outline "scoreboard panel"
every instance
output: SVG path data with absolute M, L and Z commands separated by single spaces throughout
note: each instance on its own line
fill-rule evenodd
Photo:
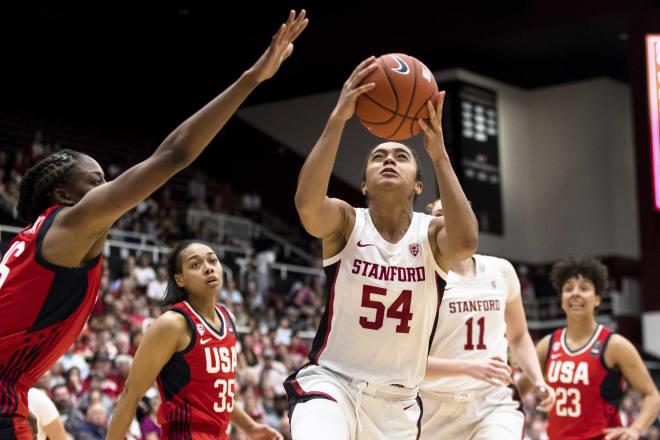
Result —
M 504 235 L 499 157 L 497 102 L 496 92 L 461 81 L 439 82 L 439 88 L 446 91 L 444 125 L 445 142 L 456 173 L 477 217 L 480 231 L 500 235 Z

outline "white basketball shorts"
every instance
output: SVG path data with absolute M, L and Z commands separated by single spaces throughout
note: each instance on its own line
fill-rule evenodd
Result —
M 525 416 L 522 410 L 522 404 L 515 389 L 511 387 L 501 387 L 501 388 L 450 393 L 437 393 L 422 389 L 420 395 L 424 407 L 420 440 L 453 439 L 478 440 L 521 440 L 525 422 Z
M 292 440 L 414 440 L 418 438 L 422 414 L 421 401 L 417 394 L 418 390 L 395 385 L 374 385 L 344 376 L 320 366 L 308 364 L 289 377 L 284 384 L 289 400 Z

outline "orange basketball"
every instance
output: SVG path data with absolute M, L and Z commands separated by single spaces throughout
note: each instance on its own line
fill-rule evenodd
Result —
M 426 66 L 414 57 L 398 53 L 382 55 L 375 61 L 379 66 L 363 80 L 362 84 L 374 82 L 376 87 L 368 92 L 359 96 L 356 102 L 356 113 L 361 123 L 373 134 L 379 137 L 390 140 L 405 140 L 419 133 L 421 128 L 417 122 L 418 118 L 428 119 L 428 111 L 425 103 L 437 94 L 438 88 L 434 77 Z

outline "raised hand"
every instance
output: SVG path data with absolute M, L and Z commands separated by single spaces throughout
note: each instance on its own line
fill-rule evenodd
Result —
M 286 22 L 282 24 L 277 32 L 272 38 L 270 45 L 258 60 L 248 71 L 253 77 L 254 81 L 259 83 L 270 78 L 277 72 L 283 61 L 287 59 L 291 54 L 294 48 L 293 41 L 301 34 L 308 24 L 308 20 L 306 17 L 306 11 L 303 9 L 297 16 L 295 11 L 291 10 L 288 18 Z
M 540 399 L 540 402 L 537 407 L 540 411 L 549 412 L 553 408 L 555 401 L 556 396 L 554 390 L 550 387 L 544 383 L 534 386 L 534 392 L 538 399 Z
M 512 383 L 512 368 L 499 357 L 491 357 L 493 358 L 470 361 L 471 364 L 467 372 L 469 376 L 487 383 L 494 386 L 500 386 L 503 384 L 507 385 Z
M 426 103 L 429 115 L 429 119 L 428 123 L 421 118 L 418 119 L 418 123 L 424 132 L 424 144 L 428 153 L 433 160 L 446 153 L 441 122 L 443 106 L 445 95 L 445 91 L 441 91 L 437 96 L 437 100 L 434 109 L 433 102 L 432 104 L 433 98 Z
M 371 56 L 360 63 L 354 70 L 344 84 L 338 101 L 333 113 L 333 115 L 345 121 L 351 118 L 355 110 L 355 104 L 358 96 L 374 88 L 376 83 L 369 83 L 360 85 L 364 78 L 376 68 L 375 57 Z

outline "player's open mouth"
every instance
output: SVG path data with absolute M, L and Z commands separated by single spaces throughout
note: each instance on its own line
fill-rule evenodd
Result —
M 386 174 L 391 174 L 399 176 L 398 175 L 398 173 L 392 168 L 388 168 L 390 167 L 383 169 L 380 173 L 381 175 Z
M 219 281 L 218 280 L 216 277 L 210 277 L 208 278 L 207 278 L 206 282 L 209 284 Z

